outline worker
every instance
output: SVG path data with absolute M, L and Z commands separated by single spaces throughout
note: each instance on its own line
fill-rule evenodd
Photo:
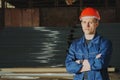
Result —
M 82 37 L 73 41 L 70 46 L 68 52 L 67 56 L 66 57 L 65 63 L 66 69 L 69 73 L 75 73 L 74 80 L 109 80 L 109 77 L 107 69 L 108 69 L 111 56 L 112 52 L 112 42 L 106 38 L 105 38 L 99 34 L 98 34 L 96 30 L 99 25 L 100 18 L 100 14 L 99 14 L 98 10 L 92 7 L 88 7 L 84 9 L 83 10 L 80 15 L 79 19 L 80 19 L 83 32 L 84 33 Z

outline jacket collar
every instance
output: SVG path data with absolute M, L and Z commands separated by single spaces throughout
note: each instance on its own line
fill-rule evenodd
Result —
M 96 33 L 94 37 L 91 41 L 91 43 L 93 43 L 98 44 L 101 36 Z M 84 43 L 86 42 L 85 36 L 84 35 L 81 39 L 81 42 Z

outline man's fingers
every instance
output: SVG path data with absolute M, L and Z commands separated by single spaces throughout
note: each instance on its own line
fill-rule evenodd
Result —
M 101 54 L 99 54 L 97 55 L 96 56 L 97 59 L 101 57 Z
M 89 71 L 90 69 L 90 67 L 88 66 L 83 65 L 82 69 L 79 71 L 82 72 Z

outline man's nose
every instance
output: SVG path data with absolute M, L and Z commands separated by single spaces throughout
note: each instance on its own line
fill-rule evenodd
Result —
M 90 27 L 89 23 L 86 23 L 86 27 Z

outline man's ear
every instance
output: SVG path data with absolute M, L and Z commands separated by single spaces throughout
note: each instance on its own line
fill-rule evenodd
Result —
M 99 25 L 99 21 L 96 22 L 96 27 L 100 26 Z

